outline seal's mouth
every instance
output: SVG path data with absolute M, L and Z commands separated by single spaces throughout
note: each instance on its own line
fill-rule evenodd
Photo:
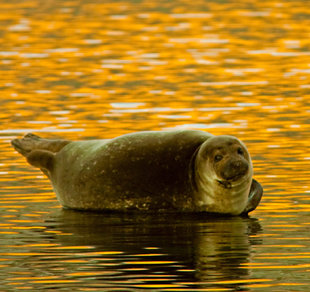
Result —
M 227 189 L 231 189 L 232 187 L 232 185 L 230 181 L 226 180 L 220 181 L 222 180 L 217 180 L 218 183 L 223 187 Z
M 233 177 L 228 179 L 220 180 L 218 178 L 217 182 L 223 187 L 227 189 L 231 189 L 233 187 L 232 183 L 237 181 L 244 176 L 244 174 L 240 174 L 238 175 L 237 175 Z

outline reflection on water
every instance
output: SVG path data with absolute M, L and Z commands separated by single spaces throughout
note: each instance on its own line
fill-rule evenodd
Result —
M 253 251 L 252 246 L 261 244 L 261 240 L 254 237 L 260 232 L 261 227 L 258 220 L 254 219 L 237 217 L 233 218 L 226 217 L 212 218 L 197 216 L 180 216 L 179 214 L 162 216 L 140 214 L 99 214 L 83 213 L 65 210 L 50 213 L 41 224 L 41 228 L 33 228 L 24 230 L 27 241 L 16 245 L 13 241 L 2 245 L 1 257 L 5 257 L 4 265 L 14 260 L 14 264 L 8 265 L 6 270 L 11 275 L 6 281 L 8 288 L 11 282 L 14 286 L 25 285 L 32 289 L 40 287 L 48 289 L 64 287 L 74 287 L 78 284 L 80 288 L 85 287 L 109 288 L 118 287 L 126 289 L 143 288 L 163 288 L 204 289 L 212 287 L 215 281 L 217 287 L 239 289 L 240 287 L 262 281 L 262 279 L 249 279 L 249 270 L 244 266 L 249 260 Z M 19 224 L 24 225 L 28 220 L 17 220 Z M 32 271 L 25 272 L 28 267 Z M 14 224 L 15 220 L 9 220 Z M 33 219 L 32 224 L 37 220 Z
M 306 291 L 309 284 L 309 230 L 310 156 L 309 152 L 310 26 L 310 13 L 307 0 L 276 1 L 216 0 L 191 2 L 187 1 L 142 1 L 121 0 L 117 1 L 21 0 L 10 1 L 0 0 L 0 89 L 1 93 L 0 134 L 0 223 L 1 247 L 0 251 L 1 289 L 33 291 L 37 289 L 134 291 L 138 289 L 169 291 L 237 291 Z M 201 129 L 217 134 L 233 134 L 245 142 L 251 154 L 256 178 L 264 187 L 264 196 L 258 208 L 251 214 L 252 218 L 210 218 L 167 216 L 163 217 L 136 215 L 78 213 L 61 210 L 49 183 L 39 171 L 28 166 L 23 158 L 14 152 L 8 141 L 27 132 L 37 132 L 42 136 L 72 139 L 108 138 L 133 131 L 171 129 L 177 128 Z

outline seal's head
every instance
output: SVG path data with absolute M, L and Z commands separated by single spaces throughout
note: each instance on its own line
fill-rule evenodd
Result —
M 224 136 L 215 136 L 210 138 L 202 144 L 197 154 L 195 165 L 196 176 L 195 181 L 197 186 L 196 203 L 200 209 L 210 212 L 226 213 L 235 215 L 241 213 L 244 209 L 246 205 L 251 184 L 253 171 L 252 166 L 251 159 L 246 147 L 242 142 L 235 137 L 223 135 Z

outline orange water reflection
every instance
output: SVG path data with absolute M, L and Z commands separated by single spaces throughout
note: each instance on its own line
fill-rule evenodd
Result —
M 0 0 L 0 23 L 1 27 L 0 50 L 1 94 L 0 159 L 0 229 L 2 250 L 0 256 L 1 280 L 7 288 L 32 290 L 38 287 L 65 289 L 114 289 L 115 284 L 124 289 L 149 288 L 166 291 L 213 291 L 232 291 L 236 288 L 290 291 L 302 291 L 309 282 L 309 230 L 310 156 L 309 151 L 310 125 L 309 121 L 310 105 L 310 12 L 306 1 L 299 0 L 285 1 L 196 1 L 194 5 L 188 1 L 84 1 L 36 0 L 11 2 Z M 158 221 L 141 226 L 139 222 L 130 223 L 132 218 L 111 223 L 117 231 L 126 233 L 132 242 L 126 242 L 126 237 L 107 228 L 104 232 L 115 238 L 104 248 L 88 221 L 80 228 L 71 223 L 66 225 L 66 220 L 80 221 L 75 215 L 57 216 L 61 210 L 48 181 L 40 172 L 28 166 L 22 157 L 16 155 L 9 144 L 10 140 L 27 132 L 35 132 L 47 137 L 60 137 L 72 139 L 108 138 L 133 131 L 189 128 L 206 130 L 215 134 L 234 134 L 246 143 L 252 156 L 256 179 L 264 185 L 265 192 L 262 202 L 252 216 L 259 220 L 260 228 L 246 232 L 254 226 L 246 221 L 233 221 L 231 231 L 214 221 L 215 229 L 203 222 L 181 221 L 188 226 L 181 233 L 190 231 L 193 237 L 181 238 L 174 232 L 175 226 L 162 235 L 162 241 L 155 240 L 151 235 Z M 189 256 L 180 257 L 177 253 L 184 239 L 193 244 L 194 265 L 188 264 Z M 238 254 L 239 245 L 243 254 L 232 269 L 228 269 L 230 256 Z M 143 252 L 124 248 L 125 244 L 142 245 Z M 169 248 L 169 234 L 173 235 L 176 252 Z M 155 282 L 153 274 L 163 275 Z M 121 274 L 113 285 L 111 278 Z M 222 252 L 229 247 L 232 253 Z M 72 235 L 78 238 L 70 242 Z M 67 264 L 58 265 L 59 260 Z

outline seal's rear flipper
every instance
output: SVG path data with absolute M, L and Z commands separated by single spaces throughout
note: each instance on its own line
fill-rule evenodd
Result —
M 43 170 L 50 170 L 52 169 L 54 160 L 55 154 L 49 151 L 45 150 L 35 150 L 31 152 L 30 153 L 30 154 L 26 156 L 28 163 Z
M 249 194 L 248 201 L 247 205 L 245 209 L 242 213 L 241 215 L 245 215 L 254 210 L 255 210 L 258 205 L 259 204 L 263 194 L 263 189 L 261 185 L 254 179 L 253 178 Z
M 14 147 L 16 151 L 17 151 L 21 154 L 26 157 L 31 151 L 37 148 L 38 141 L 41 139 L 40 137 L 30 133 L 31 134 L 27 134 L 24 138 L 20 139 L 15 139 L 11 141 L 12 146 Z
M 19 139 L 14 139 L 11 143 L 15 149 L 17 151 L 24 156 L 27 157 L 32 151 L 37 150 L 46 150 L 55 153 L 59 152 L 63 147 L 67 145 L 71 141 L 60 139 L 44 139 L 38 136 L 31 133 L 28 134 L 23 137 L 25 138 Z

